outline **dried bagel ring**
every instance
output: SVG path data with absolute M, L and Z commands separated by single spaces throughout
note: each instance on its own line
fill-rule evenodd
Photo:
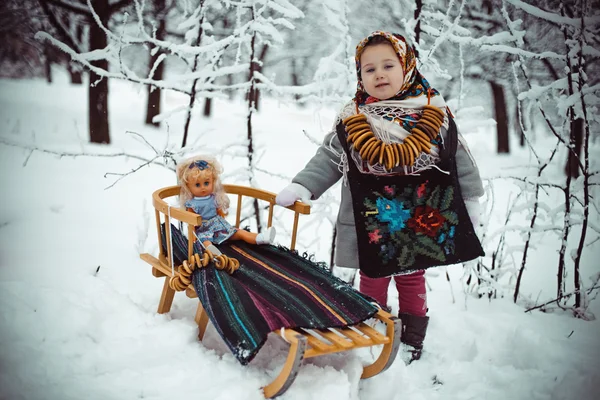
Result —
M 428 116 L 420 119 L 419 122 L 423 124 L 426 122 L 428 122 L 436 132 L 440 130 L 443 124 L 436 119 L 436 118 L 429 116 Z
M 370 165 L 374 165 L 376 162 L 378 155 L 379 157 L 380 150 L 382 146 L 384 143 L 381 141 L 379 141 L 376 146 L 372 149 L 370 154 L 369 157 L 368 162 Z
M 186 274 L 191 275 L 193 271 L 193 267 L 192 269 L 187 261 L 184 261 L 182 265 L 180 267 Z
M 418 154 L 420 154 L 423 150 L 421 143 L 412 135 L 408 137 L 405 140 L 406 143 L 411 143 L 417 150 Z
M 430 110 L 433 112 L 434 112 L 442 118 L 446 115 L 445 114 L 444 112 L 441 108 L 431 105 L 425 105 L 424 108 L 424 110 Z
M 358 136 L 356 138 L 353 143 L 353 146 L 359 151 L 363 143 L 368 139 L 374 137 L 374 133 L 369 130 Z
M 441 127 L 443 123 L 443 117 L 441 120 L 439 116 L 433 113 L 427 111 L 422 114 L 421 119 L 426 119 L 437 124 Z
M 382 142 L 378 139 L 372 144 L 370 146 L 364 153 L 366 155 L 362 158 L 366 161 L 369 161 L 375 152 L 378 152 L 377 148 L 378 149 Z
M 371 129 L 370 125 L 364 121 L 358 121 L 354 123 L 350 123 L 344 126 L 347 133 L 352 133 L 357 130 L 367 129 Z
M 434 140 L 437 136 L 437 132 L 435 132 L 435 130 L 429 126 L 424 124 L 420 125 L 418 125 L 412 130 L 414 131 L 415 129 L 421 132 L 426 134 L 430 140 Z
M 405 138 L 404 142 L 408 149 L 411 150 L 411 156 L 412 154 L 410 166 L 411 165 L 413 165 L 415 160 L 417 159 L 420 153 L 420 151 L 418 147 L 411 141 L 410 137 L 406 137 L 408 138 Z
M 400 143 L 396 143 L 395 146 L 398 152 L 399 156 L 399 165 L 405 165 L 405 158 L 403 149 L 404 145 Z
M 420 143 L 411 135 L 408 136 L 408 137 L 404 139 L 405 143 L 409 143 L 410 144 L 417 150 L 417 155 L 416 153 L 415 158 L 419 156 L 422 151 L 422 147 Z
M 392 145 L 391 144 L 387 144 L 385 148 L 386 156 L 386 163 L 385 165 L 387 170 L 392 170 L 395 164 L 394 154 L 392 149 Z
M 342 120 L 342 122 L 344 125 L 348 125 L 350 121 L 354 122 L 359 121 L 366 121 L 367 119 L 366 115 L 362 114 L 354 114 Z
M 424 115 L 418 122 L 422 123 L 427 122 L 431 123 L 434 127 L 434 128 L 437 132 L 442 127 L 443 123 L 436 117 L 428 115 Z
M 416 136 L 423 141 L 429 144 L 430 144 L 430 139 L 427 133 L 424 132 L 418 128 L 413 128 L 413 129 L 411 132 L 413 136 Z
M 179 280 L 180 278 L 181 283 L 187 287 L 191 282 L 191 280 L 187 277 L 183 275 L 179 275 Z
M 422 144 L 426 150 L 426 151 L 429 155 L 433 146 L 429 138 L 425 138 L 425 139 L 421 136 L 415 136 L 416 139 L 421 141 Z
M 405 142 L 404 144 L 403 142 L 403 147 L 405 154 L 405 164 L 406 166 L 410 166 L 414 164 L 415 159 L 413 153 L 412 148 Z
M 433 123 L 427 120 L 420 120 L 417 126 L 422 125 L 427 125 L 431 127 L 434 131 L 439 132 L 441 126 L 437 126 Z
M 350 143 L 351 143 L 355 142 L 358 138 L 359 137 L 366 133 L 371 132 L 370 129 L 366 129 L 365 127 L 365 129 L 358 131 L 351 133 L 353 134 L 348 135 L 346 140 Z
M 359 153 L 360 158 L 364 160 L 368 159 L 372 148 L 377 144 L 377 139 L 375 138 L 370 138 L 361 149 Z
M 434 115 L 439 118 L 442 119 L 445 117 L 446 113 L 444 110 L 438 107 L 432 106 L 425 106 L 423 109 L 423 113 L 426 113 Z
M 389 169 L 388 166 L 390 162 L 390 145 L 387 143 L 385 143 L 383 147 L 383 163 L 381 164 L 385 169 Z
M 398 148 L 397 143 L 393 143 L 392 145 L 391 143 L 391 149 L 394 154 L 395 164 L 394 162 L 394 167 L 396 167 L 399 165 L 400 161 L 399 151 Z
M 378 139 L 374 137 L 370 137 L 364 144 L 361 148 L 359 152 L 359 156 L 363 159 L 365 159 L 366 155 L 367 155 L 370 148 L 371 147 L 376 143 Z
M 350 134 L 358 130 L 361 130 L 365 128 L 369 129 L 371 128 L 369 124 L 365 122 L 361 122 L 354 124 L 345 126 L 345 129 L 348 134 Z
M 385 149 L 387 145 L 386 143 L 382 142 L 382 146 L 380 148 L 379 153 L 378 162 L 380 165 L 384 165 L 383 162 L 384 157 L 385 153 Z
M 431 146 L 428 140 L 425 140 L 421 137 L 416 134 L 411 135 L 411 136 L 415 142 L 417 142 L 423 152 L 430 154 L 431 148 Z

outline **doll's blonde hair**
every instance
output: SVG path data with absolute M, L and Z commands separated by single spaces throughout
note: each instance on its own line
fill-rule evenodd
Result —
M 185 203 L 194 197 L 187 187 L 188 181 L 201 177 L 212 176 L 214 185 L 213 190 L 218 208 L 219 208 L 226 214 L 230 204 L 230 200 L 225 191 L 222 183 L 220 177 L 223 171 L 221 164 L 213 156 L 199 155 L 184 160 L 177 165 L 177 173 L 178 183 L 180 187 L 179 201 L 182 208 L 185 208 Z M 202 169 L 194 164 L 205 160 L 207 166 Z

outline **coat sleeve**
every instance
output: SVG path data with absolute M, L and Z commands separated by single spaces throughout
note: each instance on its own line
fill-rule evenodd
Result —
M 340 164 L 343 150 L 336 133 L 334 129 L 326 135 L 323 142 L 317 150 L 315 154 L 306 165 L 292 180 L 293 183 L 297 183 L 308 189 L 312 194 L 312 199 L 318 199 L 323 193 L 337 182 L 342 176 Z
M 484 190 L 478 167 L 468 148 L 466 141 L 462 135 L 458 132 L 458 145 L 456 153 L 456 161 L 458 178 L 461 190 L 462 196 L 465 199 L 482 197 L 484 194 Z

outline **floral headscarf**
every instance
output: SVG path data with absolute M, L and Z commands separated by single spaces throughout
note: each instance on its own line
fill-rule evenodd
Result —
M 361 76 L 360 56 L 371 39 L 376 36 L 382 36 L 390 42 L 399 58 L 404 74 L 404 81 L 402 87 L 395 96 L 386 100 L 402 100 L 424 96 L 423 100 L 425 100 L 423 104 L 427 104 L 427 96 L 429 90 L 429 97 L 438 96 L 439 92 L 430 86 L 429 82 L 423 77 L 416 67 L 416 57 L 413 47 L 407 43 L 406 39 L 402 35 L 398 34 L 380 31 L 375 31 L 361 41 L 356 48 L 355 58 L 357 77 L 357 89 L 354 100 L 357 106 L 368 104 L 381 100 L 371 96 L 365 91 L 362 81 Z

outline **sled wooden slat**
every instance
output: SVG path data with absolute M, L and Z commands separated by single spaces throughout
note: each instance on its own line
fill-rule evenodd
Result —
M 332 343 L 336 346 L 342 349 L 350 349 L 356 346 L 352 342 L 347 339 L 340 336 L 333 332 L 326 330 L 318 330 L 319 334 Z
M 340 332 L 344 335 L 349 338 L 355 343 L 361 346 L 361 347 L 368 346 L 372 345 L 373 343 L 369 338 L 359 333 L 348 327 L 349 328 L 337 328 L 336 330 Z
M 375 342 L 378 344 L 384 344 L 389 342 L 390 338 L 382 334 L 368 325 L 364 323 L 361 323 L 356 326 L 358 330 L 359 330 L 363 333 L 368 336 Z
M 309 348 L 305 357 L 306 359 L 308 356 L 308 354 L 318 353 L 319 354 L 326 354 L 331 352 L 335 348 L 332 344 L 324 342 L 310 333 L 300 330 L 287 329 L 283 331 L 291 330 L 295 331 L 301 334 L 307 338 L 307 343 L 310 348 Z
M 276 397 L 284 393 L 292 384 L 304 358 L 316 357 L 321 355 L 352 350 L 357 348 L 383 345 L 380 355 L 372 364 L 363 367 L 361 378 L 369 378 L 386 370 L 395 359 L 400 342 L 400 320 L 380 309 L 374 318 L 387 327 L 384 335 L 365 323 L 360 323 L 351 327 L 323 329 L 283 329 L 272 332 L 282 337 L 290 345 L 287 358 L 278 376 L 270 383 L 262 388 L 266 398 Z M 172 274 L 171 259 L 170 233 L 172 220 L 179 221 L 188 224 L 188 257 L 192 256 L 195 227 L 201 224 L 202 218 L 198 215 L 168 204 L 165 199 L 179 195 L 179 186 L 172 186 L 157 190 L 152 194 L 155 212 L 159 249 L 163 248 L 161 232 L 161 223 L 165 222 L 167 255 L 159 254 L 158 258 L 146 253 L 140 255 L 141 259 L 151 265 L 153 277 L 164 278 L 164 282 L 157 311 L 160 314 L 169 312 L 176 292 L 168 286 L 169 280 Z M 238 185 L 224 185 L 226 193 L 237 197 L 236 221 L 235 226 L 240 228 L 242 203 L 243 197 L 264 201 L 269 204 L 267 226 L 272 226 L 275 204 L 275 193 Z M 310 206 L 300 201 L 286 208 L 294 212 L 290 250 L 295 248 L 300 214 L 310 214 Z M 202 340 L 209 322 L 208 316 L 199 301 L 194 319 L 198 326 L 198 339 Z M 185 291 L 186 295 L 191 298 L 198 297 L 191 284 Z

